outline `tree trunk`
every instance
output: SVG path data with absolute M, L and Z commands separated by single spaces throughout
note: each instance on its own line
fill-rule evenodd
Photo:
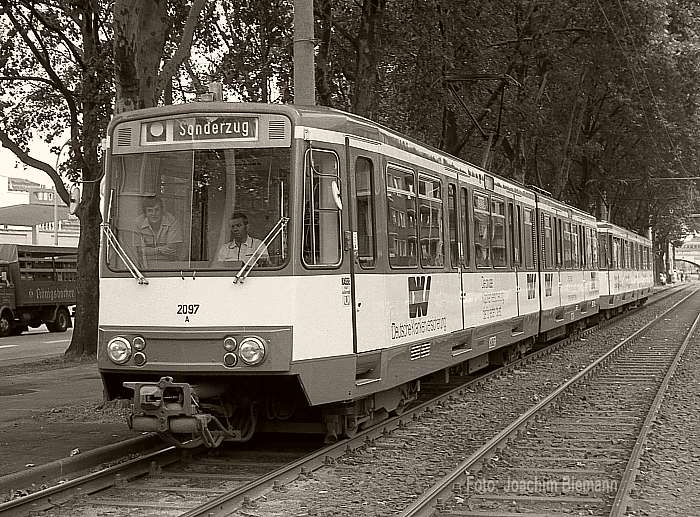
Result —
M 351 98 L 352 104 L 351 111 L 362 116 L 371 117 L 375 88 L 378 78 L 377 65 L 378 41 L 378 33 L 381 27 L 385 9 L 385 0 L 364 0 L 362 13 L 356 43 L 356 50 L 357 56 L 355 78 Z
M 157 81 L 168 31 L 167 8 L 167 0 L 116 0 L 114 4 L 114 61 L 116 80 L 116 108 L 118 112 L 156 106 L 159 93 Z
M 80 142 L 73 141 L 72 145 L 79 148 L 81 160 L 79 164 L 83 181 L 83 194 L 77 213 L 80 223 L 80 236 L 78 248 L 78 262 L 77 301 L 75 327 L 70 345 L 64 355 L 72 357 L 86 355 L 95 355 L 97 348 L 99 294 L 99 253 L 101 216 L 100 211 L 100 189 L 101 169 L 98 145 L 105 130 L 106 117 L 111 114 L 108 106 L 104 106 L 104 99 L 109 98 L 103 94 L 109 90 L 105 80 L 107 76 L 102 69 L 103 61 L 100 56 L 100 46 L 94 18 L 98 15 L 90 10 L 90 3 L 86 3 L 80 8 L 83 49 L 86 66 L 82 71 L 82 93 L 81 97 L 82 127 Z
M 459 128 L 455 112 L 446 105 L 443 109 L 443 120 L 441 149 L 454 156 L 458 156 L 461 149 L 462 145 L 458 137 L 458 132 Z
M 99 187 L 93 185 L 85 188 L 87 199 L 81 203 L 81 208 L 78 212 L 80 223 L 80 237 L 78 249 L 78 265 L 77 298 L 79 302 L 76 307 L 75 326 L 69 348 L 65 352 L 66 356 L 74 357 L 86 355 L 95 355 L 97 347 L 99 302 L 99 252 L 101 215 L 99 209 Z

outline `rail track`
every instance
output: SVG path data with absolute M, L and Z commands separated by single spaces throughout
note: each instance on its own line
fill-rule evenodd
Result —
M 428 516 L 455 517 L 512 517 L 516 516 L 541 517 L 567 514 L 621 517 L 627 513 L 627 503 L 647 434 L 671 378 L 700 319 L 696 308 L 683 303 L 684 299 L 583 370 L 525 413 L 426 492 L 402 513 L 402 517 Z M 663 319 L 666 326 L 656 325 Z
M 434 411 L 434 407 L 464 390 L 464 384 L 456 387 L 446 385 L 447 391 L 397 417 L 361 433 L 353 439 L 320 448 L 310 441 L 292 451 L 288 448 L 276 450 L 268 445 L 256 450 L 249 443 L 246 447 L 219 451 L 182 451 L 168 447 L 154 453 L 83 476 L 57 486 L 0 505 L 2 515 L 26 515 L 30 512 L 40 515 L 95 515 L 99 513 L 113 515 L 156 515 L 203 516 L 224 515 L 238 508 L 254 505 L 254 498 L 279 488 L 300 476 L 305 476 L 322 466 L 333 464 L 335 460 L 350 451 L 357 450 L 394 431 L 399 433 L 413 420 Z M 565 340 L 510 365 L 480 377 L 476 382 L 481 383 L 559 350 L 569 340 Z

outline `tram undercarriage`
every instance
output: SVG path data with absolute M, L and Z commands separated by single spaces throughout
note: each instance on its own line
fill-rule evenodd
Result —
M 392 415 L 400 414 L 408 404 L 416 400 L 420 389 L 420 381 L 416 380 L 360 399 L 325 405 L 317 408 L 309 407 L 302 396 L 273 397 L 264 394 L 255 398 L 247 396 L 232 396 L 227 384 L 190 384 L 186 382 L 174 382 L 173 377 L 161 377 L 158 382 L 125 382 L 124 386 L 133 390 L 132 411 L 129 417 L 129 428 L 139 432 L 156 432 L 167 442 L 179 447 L 190 448 L 202 445 L 212 448 L 217 447 L 225 441 L 236 442 L 246 442 L 259 432 L 302 433 L 325 434 L 325 442 L 332 442 L 343 437 L 352 437 L 365 428 Z

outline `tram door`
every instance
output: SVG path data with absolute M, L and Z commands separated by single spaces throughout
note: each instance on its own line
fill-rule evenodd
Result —
M 351 275 L 354 309 L 353 325 L 355 351 L 359 353 L 380 348 L 387 341 L 388 315 L 386 308 L 385 277 L 378 269 L 377 199 L 379 190 L 380 163 L 378 152 L 380 144 L 363 139 L 359 140 L 348 137 L 346 141 L 346 148 L 350 189 L 349 201 L 350 205 L 350 225 L 352 254 Z

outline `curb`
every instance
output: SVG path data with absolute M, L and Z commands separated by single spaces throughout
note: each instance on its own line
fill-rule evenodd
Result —
M 78 455 L 57 460 L 23 471 L 17 472 L 0 477 L 0 493 L 6 493 L 36 485 L 36 486 L 56 480 L 79 471 L 94 467 L 102 463 L 114 460 L 131 453 L 138 453 L 164 445 L 162 441 L 156 433 L 149 433 L 148 435 L 140 436 L 87 451 Z

